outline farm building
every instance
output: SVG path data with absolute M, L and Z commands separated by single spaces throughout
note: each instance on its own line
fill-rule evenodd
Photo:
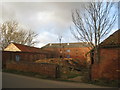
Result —
M 46 45 L 43 47 L 42 48 L 43 50 L 47 50 L 52 51 L 55 53 L 58 58 L 72 58 L 77 59 L 81 62 L 87 61 L 86 60 L 86 53 L 90 51 L 90 45 L 88 43 L 84 42 L 85 43 L 82 42 L 80 43 L 50 43 Z
M 119 75 L 120 77 L 120 69 L 119 65 L 120 63 L 120 59 L 119 61 L 120 55 L 119 56 L 120 52 L 120 30 L 118 30 L 115 32 L 102 42 L 100 45 L 99 52 L 100 50 L 100 62 L 98 63 L 97 64 L 94 60 L 94 58 L 91 59 L 93 59 L 92 62 L 92 69 L 91 76 L 93 80 L 104 78 L 111 80 L 115 80 L 119 79 L 120 81 Z M 91 57 L 95 57 L 94 56 L 94 54 L 91 54 Z M 94 49 L 93 52 L 91 53 L 94 53 Z
M 24 45 L 13 43 L 11 43 L 11 44 L 7 46 L 4 50 L 3 52 L 2 50 L 2 54 L 3 68 L 5 65 L 6 61 L 14 60 L 15 61 L 24 61 L 31 62 L 41 59 L 46 58 L 50 58 L 51 57 L 51 53 L 53 53 L 48 51 L 42 50 L 40 48 L 32 47 Z

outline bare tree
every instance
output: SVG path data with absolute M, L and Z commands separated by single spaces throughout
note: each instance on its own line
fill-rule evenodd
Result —
M 0 27 L 0 36 L 1 36 L 0 40 L 1 44 L 1 48 L 3 49 L 8 45 L 13 42 L 16 43 L 22 44 L 30 46 L 32 46 L 37 43 L 34 39 L 35 39 L 35 37 L 39 34 L 37 34 L 34 32 L 30 30 L 26 30 L 20 27 L 21 26 L 17 23 L 19 22 L 13 21 L 7 21 L 3 23 Z
M 115 4 L 116 3 L 110 2 L 88 2 L 90 3 L 86 3 L 82 11 L 82 13 L 80 10 L 76 9 L 72 11 L 72 19 L 74 24 L 74 28 L 71 28 L 71 31 L 73 35 L 74 35 L 76 39 L 84 42 L 88 42 L 92 48 L 94 48 L 96 52 L 96 56 L 95 58 L 96 62 L 99 62 L 99 45 L 102 40 L 107 36 L 112 29 L 114 24 L 115 24 L 116 19 L 117 15 L 115 11 L 116 10 L 112 10 Z

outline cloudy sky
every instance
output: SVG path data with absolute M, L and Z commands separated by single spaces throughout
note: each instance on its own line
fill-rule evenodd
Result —
M 30 29 L 39 34 L 39 36 L 35 39 L 39 41 L 39 43 L 35 46 L 40 47 L 46 44 L 51 43 L 55 43 L 59 42 L 58 39 L 58 38 L 61 34 L 62 38 L 63 36 L 62 40 L 63 44 L 65 42 L 78 42 L 71 33 L 70 31 L 70 27 L 73 23 L 72 22 L 71 14 L 71 10 L 78 8 L 82 11 L 81 6 L 82 5 L 84 4 L 80 2 L 55 2 L 57 3 L 51 2 L 44 2 L 46 3 L 40 2 L 5 2 L 7 3 L 2 3 L 2 21 L 11 20 L 16 20 L 22 25 L 26 28 Z M 1 18 L 0 20 L 1 22 Z

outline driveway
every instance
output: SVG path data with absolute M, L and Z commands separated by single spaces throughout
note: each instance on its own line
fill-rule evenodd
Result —
M 2 73 L 3 81 L 2 85 L 4 89 L 5 88 L 106 88 L 104 87 L 98 86 L 90 84 L 83 83 L 79 83 L 69 82 L 57 81 L 49 80 L 41 79 L 30 77 L 19 75 L 7 73 Z

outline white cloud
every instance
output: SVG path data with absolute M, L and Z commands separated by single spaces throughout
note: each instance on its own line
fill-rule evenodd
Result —
M 63 37 L 62 42 L 76 42 L 76 40 L 71 33 L 69 29 L 72 23 L 71 14 L 71 10 L 74 9 L 78 8 L 82 10 L 80 6 L 84 4 L 81 2 L 71 2 L 73 3 L 67 2 L 53 3 L 45 2 L 47 3 L 39 2 L 7 2 L 2 4 L 2 12 L 3 18 L 1 19 L 5 20 L 14 19 L 21 23 L 25 27 L 33 30 L 39 34 L 38 38 L 36 38 L 36 39 L 41 42 L 36 46 L 41 46 L 45 44 L 54 42 L 58 42 L 57 38 L 58 38 L 59 35 L 62 35 Z
M 52 43 L 58 42 L 58 36 L 62 35 L 63 37 L 62 42 L 75 41 L 76 41 L 72 35 L 71 34 L 69 30 L 72 21 L 71 18 L 71 10 L 74 8 L 80 8 L 81 3 L 53 3 L 31 2 L 12 2 L 6 2 L 8 3 L 3 3 L 2 8 L 3 20 L 15 19 L 16 20 L 25 27 L 33 30 L 39 34 L 38 38 L 36 38 L 40 43 L 35 46 L 40 46 L 44 45 L 48 43 Z
M 38 20 L 45 24 L 49 22 L 54 19 L 54 12 L 38 12 Z

